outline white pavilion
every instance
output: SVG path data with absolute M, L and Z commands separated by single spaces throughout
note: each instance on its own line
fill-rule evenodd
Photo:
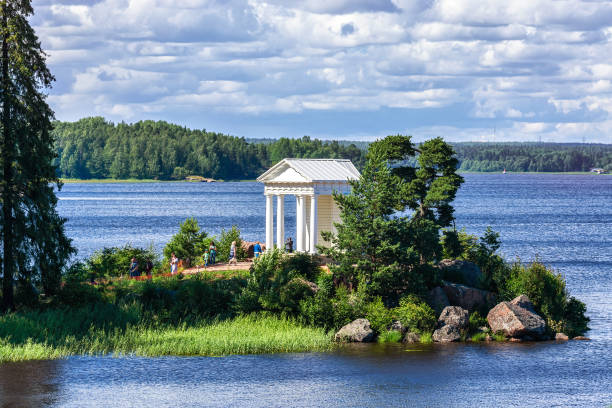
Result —
M 258 177 L 257 181 L 265 183 L 264 193 L 266 197 L 266 249 L 274 247 L 274 197 L 276 196 L 277 205 L 276 220 L 276 246 L 283 249 L 285 240 L 284 231 L 284 195 L 292 195 L 296 196 L 296 229 L 295 250 L 301 252 L 316 253 L 316 245 L 330 245 L 322 240 L 320 235 L 322 231 L 336 231 L 334 224 L 340 221 L 339 216 L 339 210 L 332 196 L 333 191 L 346 194 L 352 189 L 347 181 L 359 179 L 360 174 L 350 160 L 342 159 L 295 159 L 285 158 Z

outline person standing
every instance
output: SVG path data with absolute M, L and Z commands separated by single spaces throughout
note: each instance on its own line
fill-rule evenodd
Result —
M 236 241 L 234 241 L 231 243 L 229 256 L 229 261 L 228 263 L 230 264 L 235 263 L 233 264 L 237 265 L 237 256 Z
M 129 272 L 130 277 L 135 277 L 140 276 L 139 268 L 138 267 L 138 263 L 136 259 L 137 258 L 132 258 L 131 261 Z
M 262 248 L 259 242 L 256 242 L 253 249 L 254 251 L 254 257 L 257 258 L 261 255 L 262 251 Z
M 171 275 L 175 275 L 177 273 L 178 269 L 178 259 L 175 255 L 173 251 L 171 254 L 170 264 L 171 270 Z
M 214 241 L 211 241 L 209 248 L 210 253 L 210 257 L 211 265 L 214 265 L 216 262 L 216 247 Z
M 291 237 L 288 237 L 285 244 L 285 251 L 289 253 L 292 253 L 293 251 L 293 242 Z
M 209 261 L 209 250 L 207 249 L 205 249 L 203 257 L 204 263 L 204 267 L 205 269 L 208 265 Z
M 145 268 L 146 276 L 150 278 L 152 275 L 153 264 L 151 260 L 152 259 L 147 259 L 145 266 Z

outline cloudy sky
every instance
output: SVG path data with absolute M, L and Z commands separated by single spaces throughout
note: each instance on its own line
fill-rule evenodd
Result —
M 418 141 L 440 135 L 451 141 L 579 141 L 612 143 L 612 1 L 472 0 L 84 0 L 33 0 L 35 12 L 32 22 L 49 56 L 49 65 L 57 80 L 48 98 L 59 120 L 74 120 L 88 116 L 103 116 L 113 121 L 165 120 L 187 126 L 249 137 L 312 137 L 367 140 L 395 133 L 412 134 Z

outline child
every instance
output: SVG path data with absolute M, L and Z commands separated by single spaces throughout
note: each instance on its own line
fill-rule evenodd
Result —
M 209 258 L 209 253 L 208 249 L 205 249 L 203 257 L 204 259 L 204 267 L 206 268 L 208 266 Z

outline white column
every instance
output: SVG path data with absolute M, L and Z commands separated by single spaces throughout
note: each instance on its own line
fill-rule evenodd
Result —
M 296 210 L 296 251 L 300 252 L 304 251 L 304 240 L 305 212 L 306 209 L 304 197 L 305 196 L 299 195 L 295 197 L 297 201 Z
M 316 254 L 317 237 L 318 239 L 317 228 L 317 199 L 316 194 L 310 197 L 310 234 L 309 239 L 310 237 L 309 249 L 311 254 Z
M 273 205 L 273 195 L 266 195 L 266 251 L 273 249 L 273 241 L 274 225 L 273 214 L 274 210 Z
M 284 248 L 284 195 L 278 195 L 277 198 L 277 248 Z

